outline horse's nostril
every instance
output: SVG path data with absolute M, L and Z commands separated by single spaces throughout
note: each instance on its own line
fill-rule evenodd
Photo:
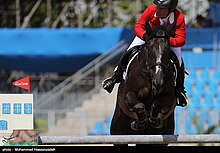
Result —
M 154 128 L 161 128 L 163 125 L 163 121 L 162 120 L 158 118 L 150 117 L 149 120 L 150 126 Z

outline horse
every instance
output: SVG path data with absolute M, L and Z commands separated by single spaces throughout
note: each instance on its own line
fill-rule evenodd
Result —
M 167 27 L 161 26 L 157 26 L 153 28 L 146 21 L 146 30 L 148 34 L 148 37 L 143 45 L 139 46 L 138 52 L 133 60 L 130 64 L 126 79 L 123 80 L 118 86 L 116 103 L 110 127 L 110 135 L 155 135 L 174 134 L 174 130 L 175 126 L 174 121 L 174 112 L 176 105 L 177 96 L 176 91 L 176 74 L 177 74 L 174 62 L 177 59 L 174 54 L 170 49 L 169 38 L 171 33 L 175 26 L 175 22 Z M 123 145 L 128 146 L 128 144 L 120 144 Z M 113 144 L 114 146 L 118 146 L 117 144 Z

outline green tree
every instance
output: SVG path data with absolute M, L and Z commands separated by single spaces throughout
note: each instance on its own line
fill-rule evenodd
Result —
M 136 0 L 138 1 L 130 0 L 81 0 L 53 0 L 49 1 L 45 0 L 42 0 L 40 4 L 36 10 L 27 22 L 25 22 L 27 18 L 26 18 L 39 0 L 20 0 L 19 6 L 15 0 L 0 0 L 0 19 L 1 17 L 0 27 L 20 27 L 24 23 L 25 27 L 35 28 L 36 27 L 53 27 L 57 28 L 68 27 L 86 27 L 90 28 L 110 26 L 115 27 L 121 26 L 126 27 L 133 27 L 137 19 L 137 18 L 152 1 L 153 0 Z M 135 7 L 139 3 L 140 8 Z M 64 8 L 68 8 L 64 11 L 63 13 Z M 17 13 L 15 12 L 17 8 Z

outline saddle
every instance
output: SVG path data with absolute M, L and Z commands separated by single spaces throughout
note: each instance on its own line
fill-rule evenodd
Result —
M 129 58 L 129 59 L 126 69 L 123 74 L 123 79 L 126 80 L 127 79 L 127 75 L 131 64 L 132 62 L 138 54 L 138 52 L 132 52 Z

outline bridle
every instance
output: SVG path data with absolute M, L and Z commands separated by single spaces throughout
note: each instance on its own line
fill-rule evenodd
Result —
M 165 71 L 169 68 L 171 64 L 171 60 L 169 58 L 169 62 L 168 60 L 167 65 L 161 62 L 157 62 L 153 64 L 150 64 L 149 66 L 149 55 L 150 49 L 145 45 L 143 49 L 144 49 L 145 63 L 144 67 L 143 67 L 140 65 L 139 54 L 137 55 L 138 65 L 139 68 L 141 73 L 146 77 L 146 76 L 150 78 L 150 80 L 152 80 L 154 73 L 153 68 L 157 66 L 162 67 L 164 70 Z M 154 45 L 156 41 L 156 38 L 153 43 Z

